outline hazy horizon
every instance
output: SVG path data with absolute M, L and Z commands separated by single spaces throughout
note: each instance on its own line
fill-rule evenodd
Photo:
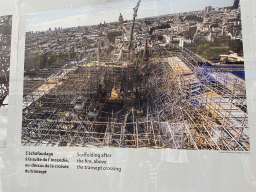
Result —
M 133 9 L 137 4 L 137 0 L 129 0 L 125 1 L 103 4 L 88 6 L 70 7 L 70 8 L 54 10 L 37 12 L 31 13 L 27 13 L 26 19 L 26 31 L 45 31 L 50 29 L 55 30 L 54 29 L 59 27 L 66 28 L 82 26 L 98 25 L 98 24 L 106 22 L 106 23 L 113 22 L 117 21 L 120 14 L 120 12 L 123 16 L 124 20 L 132 20 L 133 14 Z M 207 6 L 212 6 L 213 8 L 220 7 L 232 6 L 234 1 L 235 0 L 221 0 L 217 2 L 210 0 L 198 0 L 194 1 L 188 0 L 181 1 L 173 0 L 151 0 L 145 1 L 142 0 L 138 12 L 138 19 L 149 17 L 154 17 L 163 15 L 179 13 L 202 10 Z

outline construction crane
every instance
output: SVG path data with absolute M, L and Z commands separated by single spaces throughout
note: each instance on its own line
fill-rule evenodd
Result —
M 134 9 L 133 19 L 133 23 L 131 33 L 130 42 L 129 49 L 130 51 L 132 47 L 133 33 L 135 21 L 135 19 L 137 16 L 137 12 L 141 2 L 141 0 L 139 0 L 135 8 Z

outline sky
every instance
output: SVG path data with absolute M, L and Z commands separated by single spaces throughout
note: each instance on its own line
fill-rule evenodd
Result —
M 133 14 L 133 9 L 137 4 L 137 0 L 128 0 L 126 1 L 109 3 L 107 4 L 101 4 L 90 6 L 71 7 L 66 9 L 53 10 L 30 13 L 27 13 L 26 18 L 26 31 L 43 31 L 60 27 L 65 28 L 90 25 L 95 25 L 106 22 L 106 23 L 110 22 L 117 21 L 120 14 L 120 12 L 123 16 L 124 20 L 132 20 Z M 224 7 L 233 5 L 234 0 L 169 0 L 141 0 L 140 6 L 138 10 L 138 18 L 142 18 L 163 15 L 168 14 L 202 10 L 207 6 L 218 7 Z

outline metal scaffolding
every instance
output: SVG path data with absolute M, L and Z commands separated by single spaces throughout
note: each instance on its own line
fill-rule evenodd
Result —
M 27 146 L 79 146 L 148 148 L 196 149 L 242 151 L 250 150 L 246 107 L 245 86 L 244 81 L 227 73 L 221 73 L 205 67 L 203 59 L 188 50 L 176 48 L 176 51 L 164 50 L 169 54 L 161 53 L 161 57 L 146 61 L 138 59 L 134 63 L 94 61 L 80 65 L 62 61 L 62 65 L 57 67 L 58 70 L 54 71 L 45 78 L 27 78 L 24 85 L 25 89 L 22 129 L 22 145 Z M 149 51 L 153 53 L 154 49 Z

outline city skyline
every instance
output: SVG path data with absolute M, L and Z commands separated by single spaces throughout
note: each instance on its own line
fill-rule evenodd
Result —
M 133 10 L 137 3 L 137 0 L 130 0 L 128 1 L 118 2 L 88 6 L 73 7 L 64 9 L 36 12 L 27 14 L 27 22 L 26 31 L 45 31 L 51 29 L 62 27 L 63 28 L 67 28 L 81 26 L 86 26 L 95 25 L 106 22 L 107 23 L 116 21 L 121 12 L 125 20 L 132 20 Z M 138 18 L 152 17 L 170 14 L 202 10 L 207 6 L 212 6 L 213 8 L 220 7 L 225 7 L 233 5 L 233 0 L 215 2 L 210 0 L 204 1 L 200 0 L 193 2 L 186 0 L 182 2 L 175 1 L 159 0 L 153 0 L 149 1 L 141 1 L 141 7 L 138 13 Z

